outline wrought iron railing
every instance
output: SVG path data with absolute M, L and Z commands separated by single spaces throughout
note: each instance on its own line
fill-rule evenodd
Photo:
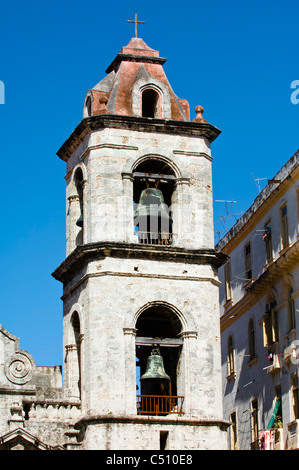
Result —
M 160 415 L 177 414 L 181 415 L 184 414 L 183 409 L 184 396 L 175 396 L 153 395 L 137 395 L 137 414 Z
M 167 245 L 171 245 L 173 240 L 173 233 L 163 232 L 148 232 L 138 231 L 134 233 L 137 235 L 138 239 L 138 243 L 144 244 Z

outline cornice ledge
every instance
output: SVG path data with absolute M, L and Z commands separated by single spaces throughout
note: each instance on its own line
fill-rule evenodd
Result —
M 299 258 L 299 239 L 294 244 L 289 247 L 279 258 L 270 265 L 246 290 L 250 293 L 256 293 L 268 287 L 279 280 L 283 275 L 298 264 Z
M 153 56 L 148 56 L 140 54 L 141 55 L 123 53 L 119 53 L 106 70 L 107 75 L 108 74 L 112 71 L 115 70 L 122 61 L 150 63 L 163 65 L 167 60 L 166 58 Z
M 246 289 L 246 294 L 235 304 L 231 306 L 231 308 L 222 315 L 220 320 L 222 332 L 232 323 L 243 314 L 263 296 L 269 287 L 280 280 L 286 272 L 290 270 L 292 266 L 296 266 L 298 264 L 299 254 L 299 239 L 294 244 L 289 247 L 287 251 L 274 262 L 251 284 Z
M 120 423 L 125 423 L 143 424 L 147 423 L 158 424 L 188 425 L 193 426 L 215 426 L 226 430 L 231 424 L 230 422 L 223 419 L 203 419 L 191 417 L 174 415 L 160 416 L 125 416 L 127 415 L 119 416 L 110 415 L 92 414 L 87 414 L 77 421 L 74 426 L 75 429 L 79 429 L 83 426 L 84 427 L 89 424 Z
M 69 274 L 73 272 L 74 268 L 78 269 L 89 261 L 96 259 L 100 256 L 103 257 L 114 257 L 136 259 L 144 258 L 157 260 L 162 258 L 168 261 L 181 261 L 190 262 L 198 264 L 210 264 L 217 269 L 227 260 L 227 255 L 221 252 L 218 252 L 213 249 L 206 249 L 190 250 L 178 247 L 173 247 L 154 245 L 130 244 L 117 242 L 99 242 L 78 246 L 61 264 L 52 274 L 55 279 L 64 282 L 69 278 Z
M 150 132 L 192 136 L 195 137 L 204 137 L 210 142 L 214 141 L 221 132 L 218 128 L 209 123 L 200 123 L 192 121 L 179 121 L 163 119 L 158 119 L 135 116 L 103 114 L 85 117 L 78 125 L 58 151 L 57 155 L 66 162 L 75 150 L 89 133 L 96 130 L 106 128 L 112 128 L 127 129 L 142 132 Z

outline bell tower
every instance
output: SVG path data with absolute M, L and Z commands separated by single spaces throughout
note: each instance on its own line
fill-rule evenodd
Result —
M 169 449 L 226 449 L 226 423 L 222 417 L 220 338 L 217 268 L 224 262 L 224 256 L 214 250 L 212 199 L 211 153 L 210 144 L 221 132 L 202 117 L 203 108 L 198 105 L 196 118 L 191 122 L 188 102 L 175 96 L 163 69 L 166 59 L 136 36 L 119 53 L 106 70 L 106 76 L 86 94 L 83 109 L 83 119 L 59 150 L 58 155 L 66 164 L 66 258 L 52 275 L 63 283 L 64 349 L 64 387 L 70 397 L 81 401 L 81 417 L 76 424 L 82 449 L 142 450 Z

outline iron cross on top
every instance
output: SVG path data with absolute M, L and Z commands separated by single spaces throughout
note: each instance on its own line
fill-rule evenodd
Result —
M 137 23 L 141 23 L 143 24 L 146 22 L 142 21 L 138 21 L 137 18 L 137 12 L 135 15 L 135 20 L 127 20 L 127 22 L 134 23 L 135 23 L 135 38 L 137 38 Z

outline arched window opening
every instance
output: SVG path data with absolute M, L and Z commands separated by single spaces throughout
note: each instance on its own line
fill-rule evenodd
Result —
M 266 309 L 264 317 L 264 346 L 271 348 L 273 344 L 279 341 L 279 330 L 278 317 L 278 313 L 276 309 L 276 301 L 271 299 L 267 305 L 266 303 Z
M 80 227 L 79 228 L 79 231 L 76 238 L 76 244 L 77 246 L 83 243 L 83 174 L 81 168 L 78 168 L 76 171 L 74 180 L 77 193 L 79 200 L 78 211 L 76 219 L 76 226 Z
M 72 328 L 73 336 L 72 334 L 73 340 L 73 341 L 79 348 L 80 342 L 80 323 L 79 316 L 77 312 L 74 312 L 72 316 L 71 325 L 72 323 Z
M 153 159 L 149 159 L 139 165 L 133 172 L 134 181 L 133 186 L 134 216 L 134 224 L 139 243 L 148 244 L 171 245 L 173 240 L 173 231 L 172 202 L 173 196 L 175 189 L 175 175 L 173 169 L 162 161 Z
M 69 386 L 70 392 L 73 397 L 80 398 L 81 394 L 81 339 L 80 322 L 78 313 L 74 312 L 71 318 L 70 327 L 70 334 L 69 343 L 66 348 L 67 352 L 68 386 Z
M 288 315 L 289 331 L 293 330 L 296 328 L 295 313 L 295 306 L 293 296 L 293 288 L 291 288 L 289 289 L 288 302 Z
M 150 88 L 149 89 L 145 89 L 142 93 L 142 117 L 157 118 L 161 117 L 160 116 L 160 105 L 159 94 L 154 89 Z
M 92 97 L 88 96 L 86 102 L 86 106 L 87 116 L 91 116 L 91 98 Z
M 30 419 L 30 415 L 31 405 L 30 403 L 25 403 L 23 404 L 24 420 L 28 420 Z
M 228 378 L 232 378 L 235 374 L 235 357 L 233 339 L 231 335 L 228 339 Z
M 172 413 L 183 414 L 183 403 L 184 397 L 178 394 L 178 379 L 179 369 L 178 365 L 182 347 L 183 340 L 178 336 L 182 329 L 182 325 L 177 315 L 168 308 L 163 306 L 152 306 L 141 314 L 136 324 L 137 333 L 136 342 L 137 372 L 137 384 L 138 388 L 137 395 L 137 414 L 166 415 Z
M 256 357 L 255 346 L 255 327 L 253 319 L 250 319 L 248 329 L 249 346 L 249 350 L 250 360 L 251 360 Z

